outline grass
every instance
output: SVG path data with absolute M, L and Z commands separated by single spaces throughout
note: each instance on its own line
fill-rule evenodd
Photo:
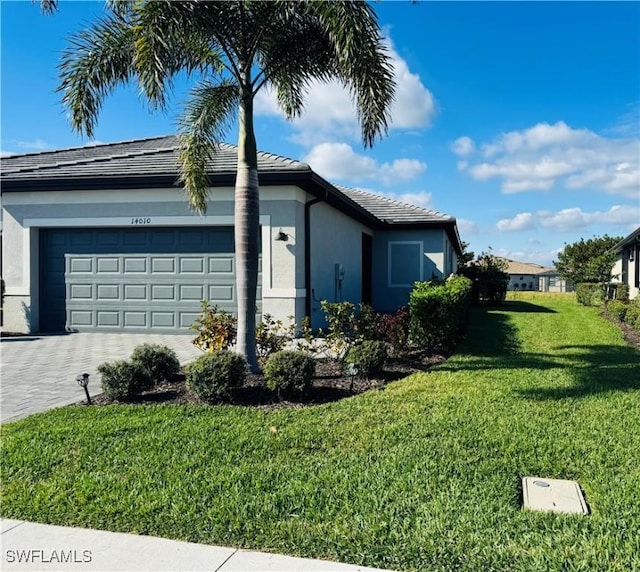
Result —
M 2 427 L 2 513 L 4 517 L 154 535 L 198 542 L 237 546 L 402 570 L 640 570 L 640 459 L 640 352 L 626 345 L 618 328 L 598 317 L 596 309 L 578 306 L 570 296 L 521 294 L 498 310 L 478 309 L 472 316 L 466 340 L 451 359 L 428 373 L 414 375 L 379 390 L 324 406 L 269 412 L 240 407 L 148 406 L 71 407 L 48 412 Z M 593 513 L 587 517 L 521 511 L 520 478 L 528 475 L 578 480 Z

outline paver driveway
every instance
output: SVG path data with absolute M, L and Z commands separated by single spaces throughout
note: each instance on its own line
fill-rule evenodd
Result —
M 144 343 L 156 343 L 168 346 L 176 351 L 181 364 L 200 356 L 202 352 L 192 345 L 193 335 L 132 334 L 124 333 L 74 333 L 66 335 L 37 335 L 26 337 L 12 337 L 2 338 L 0 344 L 0 422 L 13 421 L 31 414 L 86 399 L 84 391 L 75 380 L 77 374 L 90 373 L 89 389 L 92 396 L 101 392 L 97 366 L 107 360 L 127 359 L 135 346 Z

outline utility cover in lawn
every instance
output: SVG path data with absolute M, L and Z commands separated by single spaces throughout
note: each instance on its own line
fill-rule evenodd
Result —
M 588 514 L 588 508 L 581 490 L 577 482 L 568 480 L 550 479 L 535 477 L 523 477 L 523 500 L 524 508 L 539 511 L 548 511 L 562 513 Z

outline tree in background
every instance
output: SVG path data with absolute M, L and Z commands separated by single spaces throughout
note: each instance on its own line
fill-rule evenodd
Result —
M 474 252 L 468 250 L 470 243 L 463 241 L 461 243 L 461 254 L 457 258 L 458 274 L 462 274 L 461 270 L 468 267 L 470 263 L 474 260 L 475 256 Z
M 506 271 L 508 264 L 506 260 L 495 256 L 491 253 L 482 252 L 476 259 L 469 262 L 464 266 L 458 270 L 458 273 L 472 280 L 473 284 L 472 297 L 473 304 L 480 304 L 480 303 L 493 305 L 502 303 L 505 299 L 509 280 L 509 276 Z M 467 246 L 463 245 L 463 254 Z
M 302 114 L 305 96 L 313 81 L 337 80 L 349 90 L 356 107 L 365 146 L 372 146 L 376 139 L 386 133 L 395 86 L 391 61 L 384 46 L 374 8 L 366 1 L 337 2 L 243 1 L 208 2 L 202 1 L 136 0 L 124 2 L 107 1 L 107 15 L 71 38 L 60 65 L 60 90 L 74 130 L 92 138 L 103 99 L 117 87 L 134 79 L 151 107 L 165 110 L 175 77 L 185 73 L 196 82 L 180 119 L 180 179 L 191 207 L 202 213 L 206 212 L 208 187 L 207 166 L 229 126 L 238 120 L 238 155 L 235 194 L 235 241 L 238 311 L 237 351 L 245 356 L 253 370 L 257 369 L 255 329 L 259 244 L 259 191 L 253 105 L 256 94 L 263 88 L 273 89 L 282 112 L 290 119 Z M 56 0 L 40 0 L 43 11 L 49 14 L 57 9 Z
M 608 284 L 612 278 L 612 269 L 615 263 L 616 255 L 612 250 L 615 245 L 622 240 L 622 237 L 611 237 L 605 235 L 601 237 L 595 237 L 586 241 L 582 238 L 577 242 L 565 245 L 564 251 L 558 254 L 558 261 L 554 262 L 555 267 L 562 278 L 571 281 L 575 284 L 584 283 L 591 283 Z

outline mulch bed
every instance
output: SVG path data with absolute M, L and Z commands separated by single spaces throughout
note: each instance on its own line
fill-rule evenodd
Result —
M 635 348 L 640 349 L 640 333 L 627 323 L 616 320 L 607 315 L 604 311 L 601 316 L 618 326 L 621 330 L 624 338 L 627 343 Z
M 280 401 L 274 393 L 265 387 L 263 374 L 249 374 L 246 383 L 235 391 L 227 403 L 240 406 L 248 406 L 269 411 L 278 409 L 306 407 L 335 401 L 371 390 L 380 389 L 390 382 L 403 378 L 415 372 L 428 370 L 429 368 L 446 360 L 445 356 L 432 354 L 422 351 L 413 351 L 402 357 L 392 357 L 387 360 L 383 374 L 377 379 L 364 380 L 354 379 L 344 375 L 339 362 L 331 359 L 318 359 L 313 387 L 305 398 L 298 401 Z M 200 400 L 186 389 L 184 371 L 175 380 L 162 384 L 143 394 L 129 403 L 133 404 L 200 404 Z M 100 406 L 107 405 L 112 402 L 103 395 L 92 397 L 93 404 Z

